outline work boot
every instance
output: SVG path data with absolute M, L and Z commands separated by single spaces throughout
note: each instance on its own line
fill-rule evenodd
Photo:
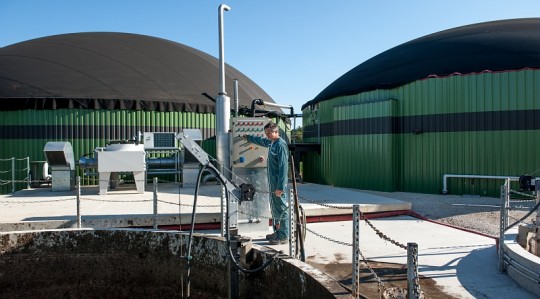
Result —
M 276 237 L 269 240 L 269 244 L 272 245 L 277 245 L 284 244 L 288 242 L 288 238 L 287 237 L 283 238 L 280 238 L 276 236 Z
M 277 236 L 277 235 L 275 232 L 271 234 L 267 234 L 266 236 L 266 240 L 270 240 L 276 238 Z

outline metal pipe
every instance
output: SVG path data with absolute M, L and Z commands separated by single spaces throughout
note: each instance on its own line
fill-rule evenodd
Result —
M 473 178 L 484 179 L 504 179 L 502 180 L 509 179 L 515 181 L 519 180 L 519 177 L 511 176 L 501 176 L 481 175 L 470 175 L 450 174 L 444 174 L 443 177 L 443 188 L 442 192 L 443 194 L 447 194 L 448 193 L 447 186 L 447 178 L 468 178 L 475 179 Z
M 225 90 L 225 75 L 224 52 L 223 29 L 223 11 L 227 11 L 231 8 L 223 4 L 219 6 L 219 38 L 220 60 L 220 90 L 219 94 L 216 98 L 216 153 L 217 159 L 220 164 L 219 170 L 223 173 L 228 173 L 223 170 L 230 168 L 229 141 L 228 133 L 229 129 L 230 110 L 230 100 Z
M 263 101 L 262 99 L 256 99 L 252 101 L 252 109 L 253 117 L 255 114 L 255 105 L 263 105 L 271 107 L 280 108 L 290 109 L 290 116 L 294 116 L 294 109 L 292 105 L 286 105 Z
M 220 95 L 226 95 L 225 86 L 225 75 L 224 54 L 224 44 L 223 21 L 223 12 L 225 11 L 229 11 L 230 7 L 224 4 L 221 4 L 218 9 L 219 29 L 219 49 L 220 71 Z
M 238 83 L 238 79 L 234 79 L 234 116 L 237 117 L 238 117 L 239 103 L 239 96 Z
M 527 268 L 527 267 L 520 263 L 516 260 L 512 258 L 507 255 L 505 255 L 505 264 L 506 268 L 511 267 L 516 271 L 522 275 L 522 277 L 529 279 L 531 281 L 536 284 L 540 284 L 540 277 L 538 273 L 537 273 L 532 269 Z
M 261 219 L 259 218 L 255 218 L 253 219 L 241 219 L 237 220 L 237 223 L 240 224 L 258 223 L 261 223 Z
M 282 108 L 293 109 L 292 105 L 284 105 L 270 102 L 262 101 L 264 105 L 272 107 Z

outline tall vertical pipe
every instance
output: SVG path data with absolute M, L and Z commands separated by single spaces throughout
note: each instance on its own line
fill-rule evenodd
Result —
M 219 67 L 220 75 L 220 89 L 219 94 L 216 98 L 216 154 L 219 164 L 220 162 L 219 169 L 222 173 L 229 173 L 222 171 L 226 168 L 230 168 L 229 139 L 228 133 L 229 129 L 230 109 L 230 99 L 227 95 L 225 88 L 225 72 L 223 26 L 223 11 L 230 11 L 230 7 L 224 4 L 221 4 L 218 10 L 219 26 L 219 51 L 220 69 Z
M 238 83 L 238 79 L 234 79 L 234 116 L 237 117 L 238 117 L 239 103 L 239 97 L 238 92 L 239 94 Z
M 220 91 L 219 95 L 227 95 L 226 91 L 225 90 L 225 73 L 224 50 L 224 43 L 223 20 L 223 12 L 225 11 L 229 11 L 230 7 L 224 4 L 221 4 L 218 9 L 219 35 L 219 51 L 220 69 L 219 67 L 220 75 Z

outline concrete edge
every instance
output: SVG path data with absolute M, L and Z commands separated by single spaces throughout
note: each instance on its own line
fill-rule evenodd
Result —
M 518 228 L 512 228 L 504 234 L 504 238 L 503 247 L 506 272 L 513 280 L 525 289 L 540 298 L 540 258 L 527 251 L 517 243 L 516 239 L 518 234 Z
M 132 227 L 152 227 L 154 223 L 154 219 L 153 215 L 112 215 L 103 217 L 93 216 L 82 216 L 81 223 L 82 228 L 107 229 L 112 228 L 123 227 L 127 228 Z M 48 220 L 26 221 L 7 223 L 0 223 L 0 232 L 18 231 L 25 230 L 43 230 L 67 228 L 77 228 L 77 221 L 74 219 L 65 219 L 63 220 Z M 200 224 L 217 223 L 221 223 L 221 213 L 197 213 L 196 218 L 196 223 Z M 157 218 L 157 222 L 158 226 L 169 226 L 178 225 L 180 221 L 178 214 L 160 214 Z M 191 214 L 182 214 L 182 225 L 187 225 L 191 223 Z

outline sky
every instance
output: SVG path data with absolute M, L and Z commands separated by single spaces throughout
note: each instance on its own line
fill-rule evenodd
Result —
M 407 1 L 389 0 L 385 1 L 365 0 L 321 0 L 317 1 L 291 0 L 260 1 L 256 0 L 78 0 L 0 0 L 0 47 L 36 38 L 52 35 L 79 32 L 125 32 L 159 37 L 187 45 L 219 58 L 218 9 L 220 4 L 227 4 L 231 9 L 224 13 L 224 58 L 227 63 L 246 75 L 268 93 L 276 103 L 294 106 L 294 113 L 301 113 L 301 106 L 318 95 L 327 86 L 351 69 L 371 58 L 398 45 L 423 36 L 444 30 L 471 24 L 504 19 L 540 17 L 540 0 L 411 0 Z

